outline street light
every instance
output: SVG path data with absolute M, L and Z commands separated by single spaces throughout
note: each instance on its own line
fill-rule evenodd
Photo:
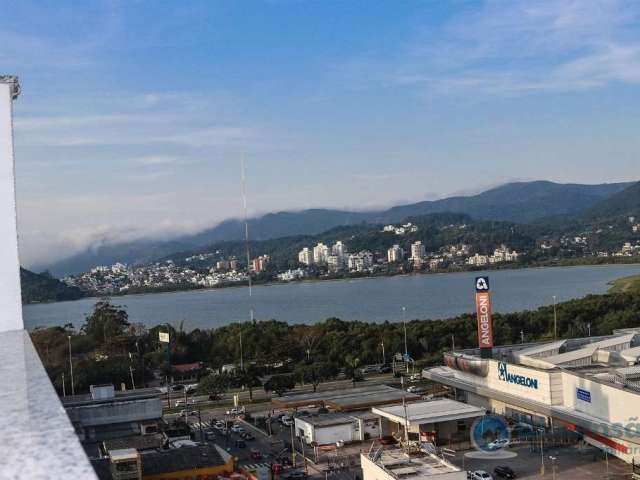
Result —
M 557 340 L 557 316 L 556 299 L 556 295 L 553 295 L 553 301 L 554 321 L 554 340 Z
M 406 307 L 402 306 L 403 319 L 404 333 L 404 346 L 405 350 L 404 361 L 405 359 L 406 372 L 409 373 L 408 351 L 407 340 L 407 334 L 406 313 Z

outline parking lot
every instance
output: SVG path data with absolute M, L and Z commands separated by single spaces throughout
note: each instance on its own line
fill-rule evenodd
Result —
M 506 460 L 479 458 L 471 458 L 467 455 L 458 454 L 453 462 L 460 467 L 471 471 L 476 470 L 485 470 L 493 475 L 494 468 L 499 465 L 505 465 L 513 469 L 519 478 L 526 479 L 589 480 L 594 479 L 602 480 L 608 478 L 612 480 L 630 478 L 631 467 L 617 458 L 610 456 L 605 457 L 601 451 L 591 446 L 582 447 L 576 446 L 549 449 L 544 451 L 544 455 L 541 455 L 539 450 L 533 451 L 526 446 L 519 446 L 511 450 L 518 455 Z M 544 475 L 541 475 L 541 465 L 544 458 Z

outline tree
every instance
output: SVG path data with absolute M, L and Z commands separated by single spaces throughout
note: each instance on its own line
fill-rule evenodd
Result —
M 317 388 L 320 383 L 336 376 L 337 372 L 337 368 L 332 364 L 328 362 L 320 362 L 316 363 L 305 363 L 300 365 L 296 368 L 295 375 L 296 377 L 301 379 L 301 381 L 312 385 L 314 393 L 317 391 Z
M 346 377 L 352 379 L 354 387 L 356 382 L 362 379 L 362 376 L 358 368 L 360 364 L 360 359 L 351 355 L 347 355 L 345 359 L 345 363 L 346 367 L 345 371 Z
M 86 317 L 85 323 L 82 327 L 82 331 L 95 342 L 96 346 L 102 346 L 108 349 L 115 343 L 121 340 L 124 336 L 130 324 L 128 320 L 128 315 L 125 309 L 120 306 L 111 304 L 109 299 L 101 299 L 95 305 L 92 313 Z
M 262 386 L 262 383 L 258 374 L 256 367 L 250 364 L 245 370 L 240 372 L 238 379 L 240 385 L 248 389 L 249 391 L 249 396 L 250 400 L 253 400 L 253 388 Z
M 266 393 L 271 391 L 275 392 L 278 396 L 282 396 L 285 392 L 294 388 L 295 386 L 295 381 L 293 376 L 284 374 L 282 375 L 273 375 L 264 385 L 264 389 Z
M 216 400 L 229 389 L 229 378 L 225 375 L 218 375 L 210 374 L 200 379 L 198 386 L 198 393 L 208 395 L 211 400 Z

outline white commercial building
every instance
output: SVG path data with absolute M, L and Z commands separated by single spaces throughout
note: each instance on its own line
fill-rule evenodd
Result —
M 320 446 L 364 441 L 370 438 L 376 438 L 380 437 L 379 428 L 379 420 L 377 416 L 368 412 L 350 414 L 342 413 L 332 413 L 295 417 L 295 435 L 304 440 L 307 445 Z
M 346 247 L 343 243 L 342 241 L 338 241 L 332 246 L 331 250 L 331 254 L 343 258 L 345 254 L 347 251 Z
M 411 246 L 411 258 L 414 262 L 419 261 L 420 261 L 424 258 L 426 253 L 425 248 L 421 241 L 415 241 Z
M 445 354 L 445 366 L 423 370 L 423 377 L 455 389 L 458 398 L 471 404 L 540 428 L 563 428 L 580 433 L 586 441 L 628 462 L 640 460 L 640 433 L 638 418 L 640 414 L 640 367 L 629 367 L 638 361 L 638 334 L 630 333 L 603 339 L 569 339 L 564 346 L 553 342 L 547 351 L 543 348 L 502 347 L 493 355 L 500 358 L 482 359 L 472 354 Z M 556 353 L 559 348 L 566 351 Z
M 380 417 L 381 423 L 380 428 L 385 434 L 389 433 L 397 438 L 402 438 L 406 427 L 410 440 L 430 441 L 436 444 L 450 444 L 458 442 L 468 442 L 472 423 L 476 418 L 484 416 L 486 412 L 484 408 L 475 406 L 449 399 L 432 400 L 408 403 L 404 405 L 381 406 L 372 408 L 372 412 Z

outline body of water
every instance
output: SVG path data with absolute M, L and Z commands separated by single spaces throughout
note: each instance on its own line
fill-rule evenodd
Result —
M 474 279 L 481 272 L 467 272 L 435 275 L 413 275 L 364 279 L 278 284 L 254 287 L 251 300 L 247 288 L 232 288 L 114 297 L 113 302 L 126 307 L 132 322 L 138 322 L 150 327 L 168 322 L 175 325 L 184 320 L 185 329 L 212 328 L 239 321 L 247 321 L 252 305 L 257 319 L 276 319 L 293 323 L 315 323 L 331 317 L 372 322 L 394 321 L 403 320 L 402 307 L 406 308 L 406 319 L 431 319 L 446 318 L 474 311 Z M 640 264 L 505 270 L 489 272 L 493 297 L 494 311 L 503 313 L 535 308 L 552 303 L 555 294 L 559 302 L 593 293 L 605 293 L 608 288 L 608 282 L 624 276 L 640 274 Z M 79 327 L 97 299 L 93 298 L 67 302 L 28 305 L 23 308 L 26 327 L 63 325 L 70 322 Z

